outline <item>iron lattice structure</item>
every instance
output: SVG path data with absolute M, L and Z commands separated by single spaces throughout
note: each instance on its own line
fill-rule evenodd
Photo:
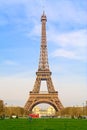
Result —
M 58 111 L 60 110 L 64 107 L 63 106 L 58 97 L 58 93 L 59 92 L 55 91 L 54 86 L 52 82 L 51 76 L 52 74 L 49 68 L 48 57 L 47 47 L 46 34 L 46 26 L 47 18 L 44 12 L 43 11 L 43 15 L 41 17 L 42 28 L 41 31 L 42 35 L 41 33 L 41 39 L 40 54 L 39 62 L 38 71 L 36 73 L 36 79 L 33 90 L 31 91 L 30 91 L 28 100 L 27 101 L 24 107 L 26 110 L 31 111 L 32 111 L 33 107 L 38 104 L 41 103 L 47 103 L 53 106 L 57 112 Z M 45 80 L 47 85 L 47 88 L 48 92 L 46 93 L 40 93 L 40 92 L 41 81 Z

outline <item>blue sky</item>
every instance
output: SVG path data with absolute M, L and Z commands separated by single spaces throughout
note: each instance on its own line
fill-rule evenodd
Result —
M 59 93 L 59 97 L 64 106 L 82 105 L 87 99 L 87 68 L 86 70 L 87 62 L 87 18 L 87 0 L 30 0 L 0 0 L 0 99 L 3 99 L 6 104 L 11 105 L 19 105 L 23 106 L 28 98 L 28 92 L 33 89 L 34 84 L 36 76 L 35 72 L 36 72 L 38 68 L 40 48 L 41 36 L 41 24 L 40 20 L 44 8 L 47 18 L 47 35 L 48 53 L 50 68 L 52 72 L 52 78 L 55 88 Z

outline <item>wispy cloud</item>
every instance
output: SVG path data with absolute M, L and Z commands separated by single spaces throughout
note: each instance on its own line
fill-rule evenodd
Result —
M 87 5 L 87 1 L 83 0 L 82 3 L 85 3 L 84 6 L 82 6 L 80 5 L 80 1 L 76 2 L 77 1 L 70 0 L 64 1 L 66 0 L 56 1 L 54 3 L 54 1 L 50 4 L 49 5 L 50 1 L 51 0 L 48 0 L 46 4 L 47 4 L 47 8 L 46 8 L 48 16 L 49 16 L 49 20 L 52 21 L 56 22 L 57 20 L 60 25 L 62 24 L 64 27 L 67 23 L 68 25 L 71 20 L 71 24 L 75 24 L 74 23 L 79 25 L 84 24 L 86 24 L 87 26 L 87 17 L 86 13 L 87 11 L 86 7 Z
M 54 51 L 51 55 L 53 57 L 62 57 L 71 59 L 80 60 L 87 61 L 86 53 L 83 55 L 82 53 L 81 55 L 79 51 L 73 51 L 62 49 L 58 49 Z
M 20 30 L 24 28 L 24 33 L 27 33 L 28 36 L 31 37 L 37 38 L 38 35 L 40 37 L 41 26 L 39 21 L 39 23 L 36 21 L 40 20 L 40 18 L 41 12 L 40 12 L 43 5 L 45 6 L 46 13 L 48 17 L 49 23 L 47 29 L 47 35 L 48 41 L 54 44 L 59 45 L 57 46 L 61 48 L 56 48 L 52 54 L 54 56 L 63 56 L 68 58 L 70 54 L 72 58 L 80 59 L 85 59 L 86 57 L 87 39 L 86 41 L 87 33 L 86 27 L 87 23 L 87 14 L 86 16 L 87 11 L 86 6 L 87 2 L 84 0 L 81 4 L 80 0 L 79 3 L 72 0 L 64 1 L 66 0 L 56 1 L 58 0 L 52 1 L 50 3 L 50 0 L 46 1 L 32 0 L 13 0 L 4 1 L 6 0 L 1 0 L 0 5 L 3 13 L 4 19 L 1 16 L 1 24 L 6 24 L 7 20 L 6 22 L 7 19 L 11 25 L 13 22 L 15 27 L 17 25 L 16 31 L 19 27 Z M 60 26 L 64 29 L 63 30 L 61 33 Z M 29 32 L 27 28 L 27 26 L 29 28 Z M 72 30 L 72 26 L 73 24 L 73 28 Z M 69 29 L 67 32 L 67 28 Z M 27 25 L 30 24 L 31 26 Z M 63 52 L 64 54 L 61 53 Z M 39 7 L 39 11 L 38 9 Z M 84 28 L 85 26 L 85 30 Z
M 48 40 L 59 45 L 63 47 L 69 46 L 82 47 L 87 47 L 87 38 L 86 40 L 87 34 L 87 30 L 85 29 L 81 29 L 83 30 L 78 30 L 72 31 L 72 30 L 68 32 L 62 33 L 60 33 L 56 30 L 50 30 L 49 29 L 48 34 L 50 37 L 48 37 Z
M 32 29 L 30 33 L 26 34 L 30 37 L 35 37 L 39 36 L 40 38 L 41 34 L 41 25 L 39 24 L 35 24 L 35 25 Z
M 34 0 L 12 0 L 4 1 L 6 0 L 1 0 L 0 3 L 1 8 L 5 13 L 9 19 L 9 23 L 14 22 L 12 23 L 18 24 L 22 24 L 22 28 L 24 28 L 23 25 L 23 23 L 27 24 L 27 27 L 31 20 L 31 24 L 33 24 L 33 27 L 37 25 L 41 14 L 43 4 L 45 7 L 46 13 L 48 17 L 49 23 L 49 25 L 51 21 L 51 26 L 56 26 L 56 24 L 59 25 L 58 30 L 61 29 L 67 29 L 65 28 L 71 29 L 71 26 L 73 26 L 73 28 L 79 28 L 85 26 L 87 26 L 87 14 L 86 16 L 87 11 L 85 7 L 85 6 L 87 3 L 85 0 L 81 3 L 86 3 L 82 6 L 80 5 L 80 1 L 78 2 L 72 1 L 74 0 L 69 0 L 67 1 L 63 0 L 59 1 L 55 0 L 55 2 L 53 1 L 50 2 L 50 0 L 46 1 L 46 0 L 43 2 L 44 1 Z M 4 20 L 4 22 L 6 22 L 5 19 Z M 20 8 L 21 6 L 22 8 L 22 9 Z M 3 19 L 1 20 L 2 22 L 3 20 Z M 21 27 L 20 28 L 21 30 Z
M 69 59 L 75 58 L 76 60 L 76 56 L 72 51 L 68 51 L 61 49 L 57 49 L 59 50 L 55 50 L 53 54 L 54 57 L 60 56 L 62 57 L 71 58 Z
M 50 36 L 49 41 L 57 45 L 58 45 L 58 49 L 57 47 L 56 50 L 51 54 L 54 56 L 60 56 L 70 58 L 82 60 L 87 60 L 86 56 L 87 42 L 87 38 L 86 40 L 87 34 L 87 30 L 77 30 L 79 31 L 75 31 L 71 32 L 73 31 L 67 33 L 59 34 L 58 32 L 52 33 L 52 30 L 51 32 L 50 30 L 48 35 Z

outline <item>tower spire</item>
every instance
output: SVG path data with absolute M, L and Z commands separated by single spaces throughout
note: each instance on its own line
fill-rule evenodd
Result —
M 41 31 L 41 42 L 40 53 L 39 66 L 38 70 L 41 70 L 39 71 L 43 70 L 47 70 L 48 69 L 49 70 L 48 58 L 47 45 L 46 32 L 46 26 L 47 18 L 44 11 L 43 12 L 43 13 L 41 17 L 42 26 Z

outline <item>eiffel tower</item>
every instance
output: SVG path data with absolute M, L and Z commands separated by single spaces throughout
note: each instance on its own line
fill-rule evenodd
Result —
M 33 90 L 31 91 L 30 91 L 28 100 L 27 101 L 24 107 L 26 109 L 24 110 L 31 111 L 32 111 L 33 107 L 37 105 L 37 104 L 44 103 L 51 104 L 49 105 L 53 106 L 56 111 L 60 111 L 63 107 L 63 106 L 58 97 L 58 93 L 59 92 L 55 91 L 54 86 L 52 82 L 51 75 L 52 73 L 49 68 L 48 59 L 47 47 L 46 34 L 46 26 L 47 18 L 44 12 L 43 13 L 41 17 L 42 27 L 41 41 L 40 52 L 40 56 L 38 70 L 36 73 L 36 79 Z M 47 87 L 47 91 L 48 89 L 47 93 L 43 92 L 42 94 L 40 91 L 41 81 L 46 81 Z

